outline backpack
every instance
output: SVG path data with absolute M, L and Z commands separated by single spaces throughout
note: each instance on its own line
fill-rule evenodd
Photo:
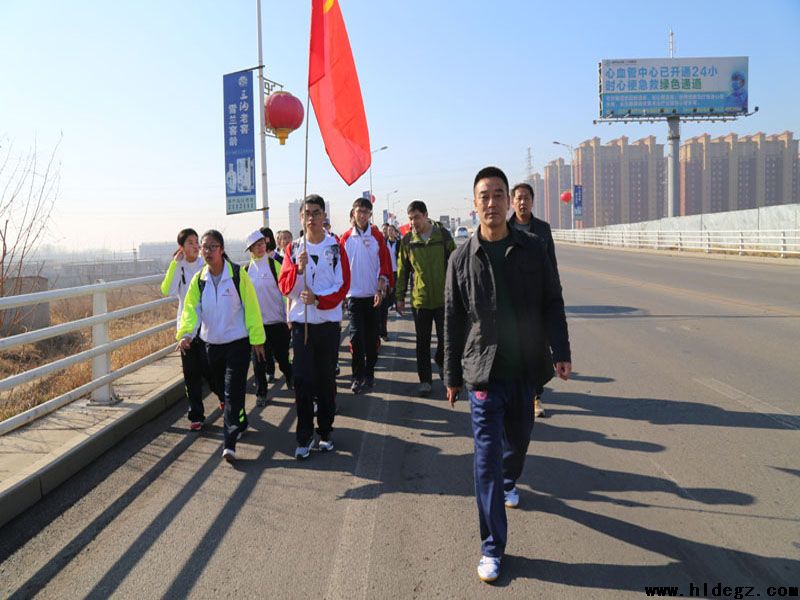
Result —
M 240 272 L 241 266 L 228 260 L 227 262 L 231 265 L 233 273 L 232 276 L 232 280 L 237 293 L 242 304 L 243 305 L 240 288 Z M 200 301 L 202 301 L 202 297 L 204 290 L 207 281 L 200 277 L 198 280 L 198 286 L 200 294 Z

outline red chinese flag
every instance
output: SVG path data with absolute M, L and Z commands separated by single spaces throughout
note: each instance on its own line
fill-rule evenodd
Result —
M 309 72 L 309 93 L 327 153 L 335 169 L 348 185 L 356 181 L 370 167 L 371 157 L 368 128 L 358 78 L 350 45 L 338 0 L 312 0 Z

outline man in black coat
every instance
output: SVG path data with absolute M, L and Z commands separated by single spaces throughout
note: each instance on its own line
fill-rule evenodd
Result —
M 507 540 L 507 523 L 505 507 L 516 507 L 520 503 L 516 482 L 521 475 L 533 425 L 532 397 L 537 386 L 542 386 L 556 374 L 566 381 L 571 373 L 570 345 L 560 283 L 542 240 L 533 235 L 508 226 L 506 219 L 510 204 L 508 181 L 504 173 L 496 167 L 486 167 L 476 175 L 473 187 L 475 208 L 481 225 L 472 238 L 453 253 L 448 264 L 445 287 L 445 353 L 444 376 L 448 399 L 452 407 L 463 387 L 468 392 L 475 447 L 474 472 L 483 553 L 478 568 L 479 578 L 488 583 L 497 579 Z
M 534 195 L 533 188 L 527 183 L 518 183 L 511 189 L 512 205 L 514 213 L 509 221 L 509 226 L 532 233 L 541 238 L 546 245 L 548 255 L 558 277 L 558 271 L 554 245 L 550 226 L 547 222 L 533 216 L 533 205 Z M 543 387 L 538 387 L 534 393 L 534 417 L 547 417 L 542 405 L 541 398 L 543 394 Z

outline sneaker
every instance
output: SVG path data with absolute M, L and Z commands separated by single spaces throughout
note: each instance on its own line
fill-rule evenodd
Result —
M 367 392 L 371 391 L 374 387 L 375 382 L 374 380 L 374 376 L 367 376 L 362 383 L 362 387 L 361 391 L 365 391 Z
M 504 503 L 506 507 L 511 508 L 518 508 L 520 499 L 519 497 L 519 493 L 516 487 L 514 487 L 510 490 L 504 491 L 505 500 Z
M 236 441 L 238 442 L 246 431 L 247 431 L 248 427 L 248 425 L 246 424 L 237 431 L 236 437 Z
M 267 395 L 265 394 L 258 394 L 256 397 L 256 405 L 259 407 L 263 407 L 267 406 L 268 400 Z
M 428 396 L 432 390 L 432 386 L 430 382 L 422 382 L 418 388 L 418 394 L 421 396 Z
M 352 393 L 357 394 L 361 393 L 363 386 L 362 380 L 354 379 L 351 384 L 350 388 Z
M 334 448 L 334 443 L 330 440 L 324 440 L 320 439 L 315 446 L 318 451 L 325 452 L 331 452 Z
M 484 582 L 493 582 L 499 577 L 501 559 L 487 556 L 482 556 L 477 569 L 480 580 Z
M 274 374 L 270 374 L 269 376 L 268 374 L 267 382 L 269 383 L 273 383 L 277 381 L 277 380 Z
M 307 459 L 310 455 L 310 449 L 314 442 L 313 436 L 307 446 L 297 446 L 295 453 L 295 458 L 299 460 Z
M 294 384 L 293 377 L 287 377 L 286 380 L 286 386 L 287 390 L 293 391 L 294 389 Z
M 546 414 L 544 409 L 541 403 L 540 397 L 535 395 L 533 405 L 534 403 L 533 411 L 534 417 L 539 418 L 546 418 Z
M 224 448 L 222 454 L 222 458 L 228 462 L 233 463 L 236 458 L 236 454 L 234 450 L 230 448 Z
M 202 421 L 192 421 L 190 424 L 190 431 L 199 431 L 202 429 L 203 423 Z

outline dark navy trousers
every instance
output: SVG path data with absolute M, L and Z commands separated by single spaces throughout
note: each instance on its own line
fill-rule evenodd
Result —
M 474 390 L 469 393 L 475 452 L 474 461 L 474 475 L 483 555 L 500 558 L 504 555 L 507 539 L 507 520 L 504 499 L 504 491 L 512 489 L 521 475 L 530 440 L 533 423 L 533 384 L 522 380 L 492 380 L 488 390 Z
M 214 344 L 206 343 L 206 351 L 214 390 L 224 403 L 224 448 L 235 449 L 238 433 L 245 430 L 249 424 L 245 410 L 246 382 L 250 356 L 251 346 L 248 338 L 243 338 L 235 341 L 223 344 Z

